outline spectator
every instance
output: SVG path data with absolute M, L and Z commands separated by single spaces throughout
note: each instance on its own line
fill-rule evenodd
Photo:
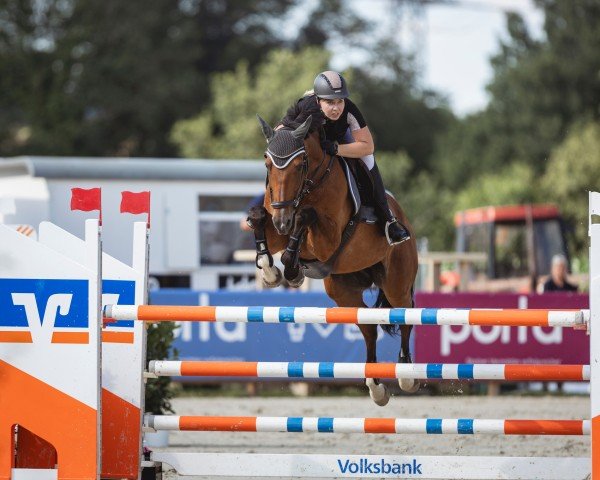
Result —
M 542 293 L 555 292 L 575 292 L 578 290 L 578 286 L 568 282 L 567 277 L 567 261 L 565 256 L 561 254 L 553 255 L 550 275 L 543 285 Z
M 266 193 L 262 192 L 251 199 L 246 207 L 245 212 L 248 213 L 251 208 L 258 206 L 262 206 L 264 203 L 265 194 Z M 250 231 L 252 230 L 247 223 L 247 216 L 240 220 L 240 229 L 243 231 Z

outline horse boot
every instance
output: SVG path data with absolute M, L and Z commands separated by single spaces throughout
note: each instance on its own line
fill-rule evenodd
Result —
M 274 288 L 280 285 L 283 278 L 281 272 L 278 267 L 274 265 L 273 258 L 268 249 L 265 231 L 265 227 L 267 219 L 267 213 L 264 207 L 260 206 L 256 206 L 251 208 L 248 213 L 247 224 L 254 232 L 256 248 L 256 254 L 255 265 L 262 273 L 262 281 L 267 288 Z
M 386 224 L 384 229 L 387 240 L 390 245 L 395 245 L 406 241 L 411 238 L 408 230 L 393 214 L 388 204 L 386 191 L 377 165 L 375 164 L 369 172 L 371 177 L 375 206 L 379 219 Z

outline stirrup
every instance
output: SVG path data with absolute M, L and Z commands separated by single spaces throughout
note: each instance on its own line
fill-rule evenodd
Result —
M 403 243 L 411 238 L 410 234 L 407 229 L 404 228 L 408 235 L 402 239 L 397 241 L 394 241 L 390 238 L 389 233 L 389 226 L 394 223 L 399 223 L 397 219 L 393 218 L 392 220 L 386 222 L 384 230 L 385 231 L 385 235 L 389 245 L 392 246 L 397 245 Z

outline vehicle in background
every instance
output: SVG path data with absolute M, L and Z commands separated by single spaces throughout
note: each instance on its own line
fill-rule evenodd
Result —
M 50 221 L 79 236 L 83 235 L 83 218 L 90 218 L 98 213 L 71 212 L 69 206 L 72 187 L 102 187 L 103 223 L 106 227 L 103 236 L 104 247 L 109 254 L 126 263 L 131 262 L 131 221 L 142 221 L 146 218 L 119 214 L 119 204 L 122 191 L 151 191 L 151 247 L 150 272 L 153 286 L 201 289 L 254 289 L 255 263 L 241 263 L 234 260 L 234 251 L 255 246 L 252 232 L 242 232 L 239 227 L 240 220 L 244 217 L 247 204 L 256 194 L 264 190 L 265 170 L 263 161 L 241 160 L 206 160 L 54 157 L 18 157 L 0 159 L 0 223 L 37 225 L 43 221 Z
M 509 291 L 534 292 L 539 278 L 550 274 L 551 258 L 556 254 L 563 254 L 570 264 L 564 226 L 558 207 L 551 204 L 529 204 L 521 205 L 483 207 L 456 212 L 454 219 L 456 230 L 456 247 L 458 252 L 482 252 L 487 254 L 487 261 L 474 269 L 475 275 L 468 283 L 468 289 L 472 291 Z

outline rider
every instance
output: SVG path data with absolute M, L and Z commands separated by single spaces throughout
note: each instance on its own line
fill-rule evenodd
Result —
M 286 126 L 302 123 L 309 115 L 313 115 L 313 120 L 321 119 L 325 136 L 322 145 L 323 149 L 330 155 L 339 155 L 346 158 L 360 158 L 369 171 L 372 183 L 376 210 L 380 221 L 385 222 L 385 234 L 390 245 L 398 244 L 410 239 L 410 234 L 405 226 L 395 217 L 388 204 L 385 188 L 373 154 L 374 150 L 374 142 L 364 117 L 358 108 L 349 98 L 349 93 L 345 79 L 339 73 L 332 71 L 326 71 L 317 75 L 314 82 L 314 90 L 308 92 L 290 108 L 281 123 Z

